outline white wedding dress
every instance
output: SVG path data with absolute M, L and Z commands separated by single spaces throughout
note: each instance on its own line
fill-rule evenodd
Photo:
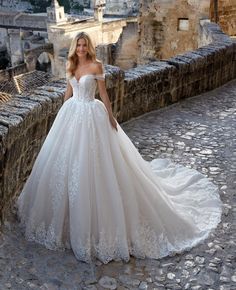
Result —
M 52 250 L 71 248 L 77 259 L 88 262 L 96 258 L 107 264 L 111 260 L 121 260 L 129 261 L 130 255 L 140 258 L 159 258 L 188 249 L 205 239 L 220 221 L 222 208 L 217 187 L 198 171 L 181 166 L 164 159 L 156 159 L 151 162 L 145 161 L 119 125 L 117 132 L 110 124 L 107 111 L 103 103 L 94 98 L 97 84 L 96 79 L 103 77 L 90 74 L 81 77 L 79 81 L 74 77 L 69 80 L 73 90 L 73 96 L 66 101 L 59 111 L 36 160 L 31 173 L 17 201 L 18 214 L 28 240 L 37 242 Z

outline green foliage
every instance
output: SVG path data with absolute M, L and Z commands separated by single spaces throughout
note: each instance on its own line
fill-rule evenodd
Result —
M 33 9 L 33 12 L 36 13 L 42 12 L 46 12 L 46 8 L 50 6 L 51 6 L 51 4 L 52 0 L 28 0 L 28 2 L 32 5 Z M 65 10 L 66 13 L 70 12 L 70 1 L 68 0 L 58 0 L 58 2 L 60 6 L 64 6 Z
M 69 0 L 58 0 L 58 2 L 60 6 L 64 6 L 65 12 L 68 13 L 70 12 L 70 7 L 71 9 L 70 2 Z
M 28 0 L 31 5 L 32 5 L 33 11 L 34 13 L 45 12 L 46 12 L 46 8 L 50 6 L 51 4 L 51 0 Z
M 84 10 L 84 6 L 78 3 L 77 3 L 73 5 L 72 8 L 74 10 L 78 12 L 82 12 Z

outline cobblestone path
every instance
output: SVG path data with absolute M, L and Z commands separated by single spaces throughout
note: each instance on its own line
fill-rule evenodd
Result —
M 90 265 L 77 261 L 71 251 L 59 252 L 49 251 L 39 245 L 25 241 L 14 219 L 5 226 L 3 233 L 0 237 L 0 290 L 13 289 L 67 289 L 71 290 L 78 289 L 153 289 L 160 290 L 164 289 L 219 290 L 236 290 L 236 202 L 235 198 L 236 184 L 236 81 L 232 81 L 224 86 L 208 93 L 185 100 L 171 106 L 145 115 L 122 125 L 124 129 L 147 160 L 157 157 L 167 157 L 186 166 L 195 168 L 206 175 L 219 186 L 224 208 L 221 223 L 205 242 L 197 246 L 188 252 L 158 260 L 145 260 L 131 259 L 130 263 L 112 262 L 104 266 L 100 262 Z

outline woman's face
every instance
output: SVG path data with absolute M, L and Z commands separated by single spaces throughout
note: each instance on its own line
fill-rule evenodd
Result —
M 83 57 L 87 55 L 88 51 L 88 47 L 85 39 L 81 38 L 80 40 L 79 38 L 77 42 L 76 53 L 78 57 Z

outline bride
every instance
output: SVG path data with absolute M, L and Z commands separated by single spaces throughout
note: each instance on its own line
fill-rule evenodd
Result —
M 189 249 L 205 239 L 220 221 L 222 205 L 219 196 L 218 189 L 214 184 L 198 171 L 181 166 L 164 159 L 156 159 L 149 163 L 144 160 L 117 122 L 113 115 L 109 99 L 106 91 L 102 64 L 96 60 L 95 51 L 90 38 L 86 33 L 81 32 L 73 40 L 69 51 L 67 72 L 69 76 L 63 105 L 59 111 L 34 164 L 32 171 L 17 201 L 19 218 L 27 239 L 39 243 L 52 250 L 72 249 L 77 259 L 88 262 L 96 258 L 107 264 L 111 260 L 129 260 L 131 255 L 140 258 L 159 258 Z M 94 98 L 97 85 L 102 102 Z

